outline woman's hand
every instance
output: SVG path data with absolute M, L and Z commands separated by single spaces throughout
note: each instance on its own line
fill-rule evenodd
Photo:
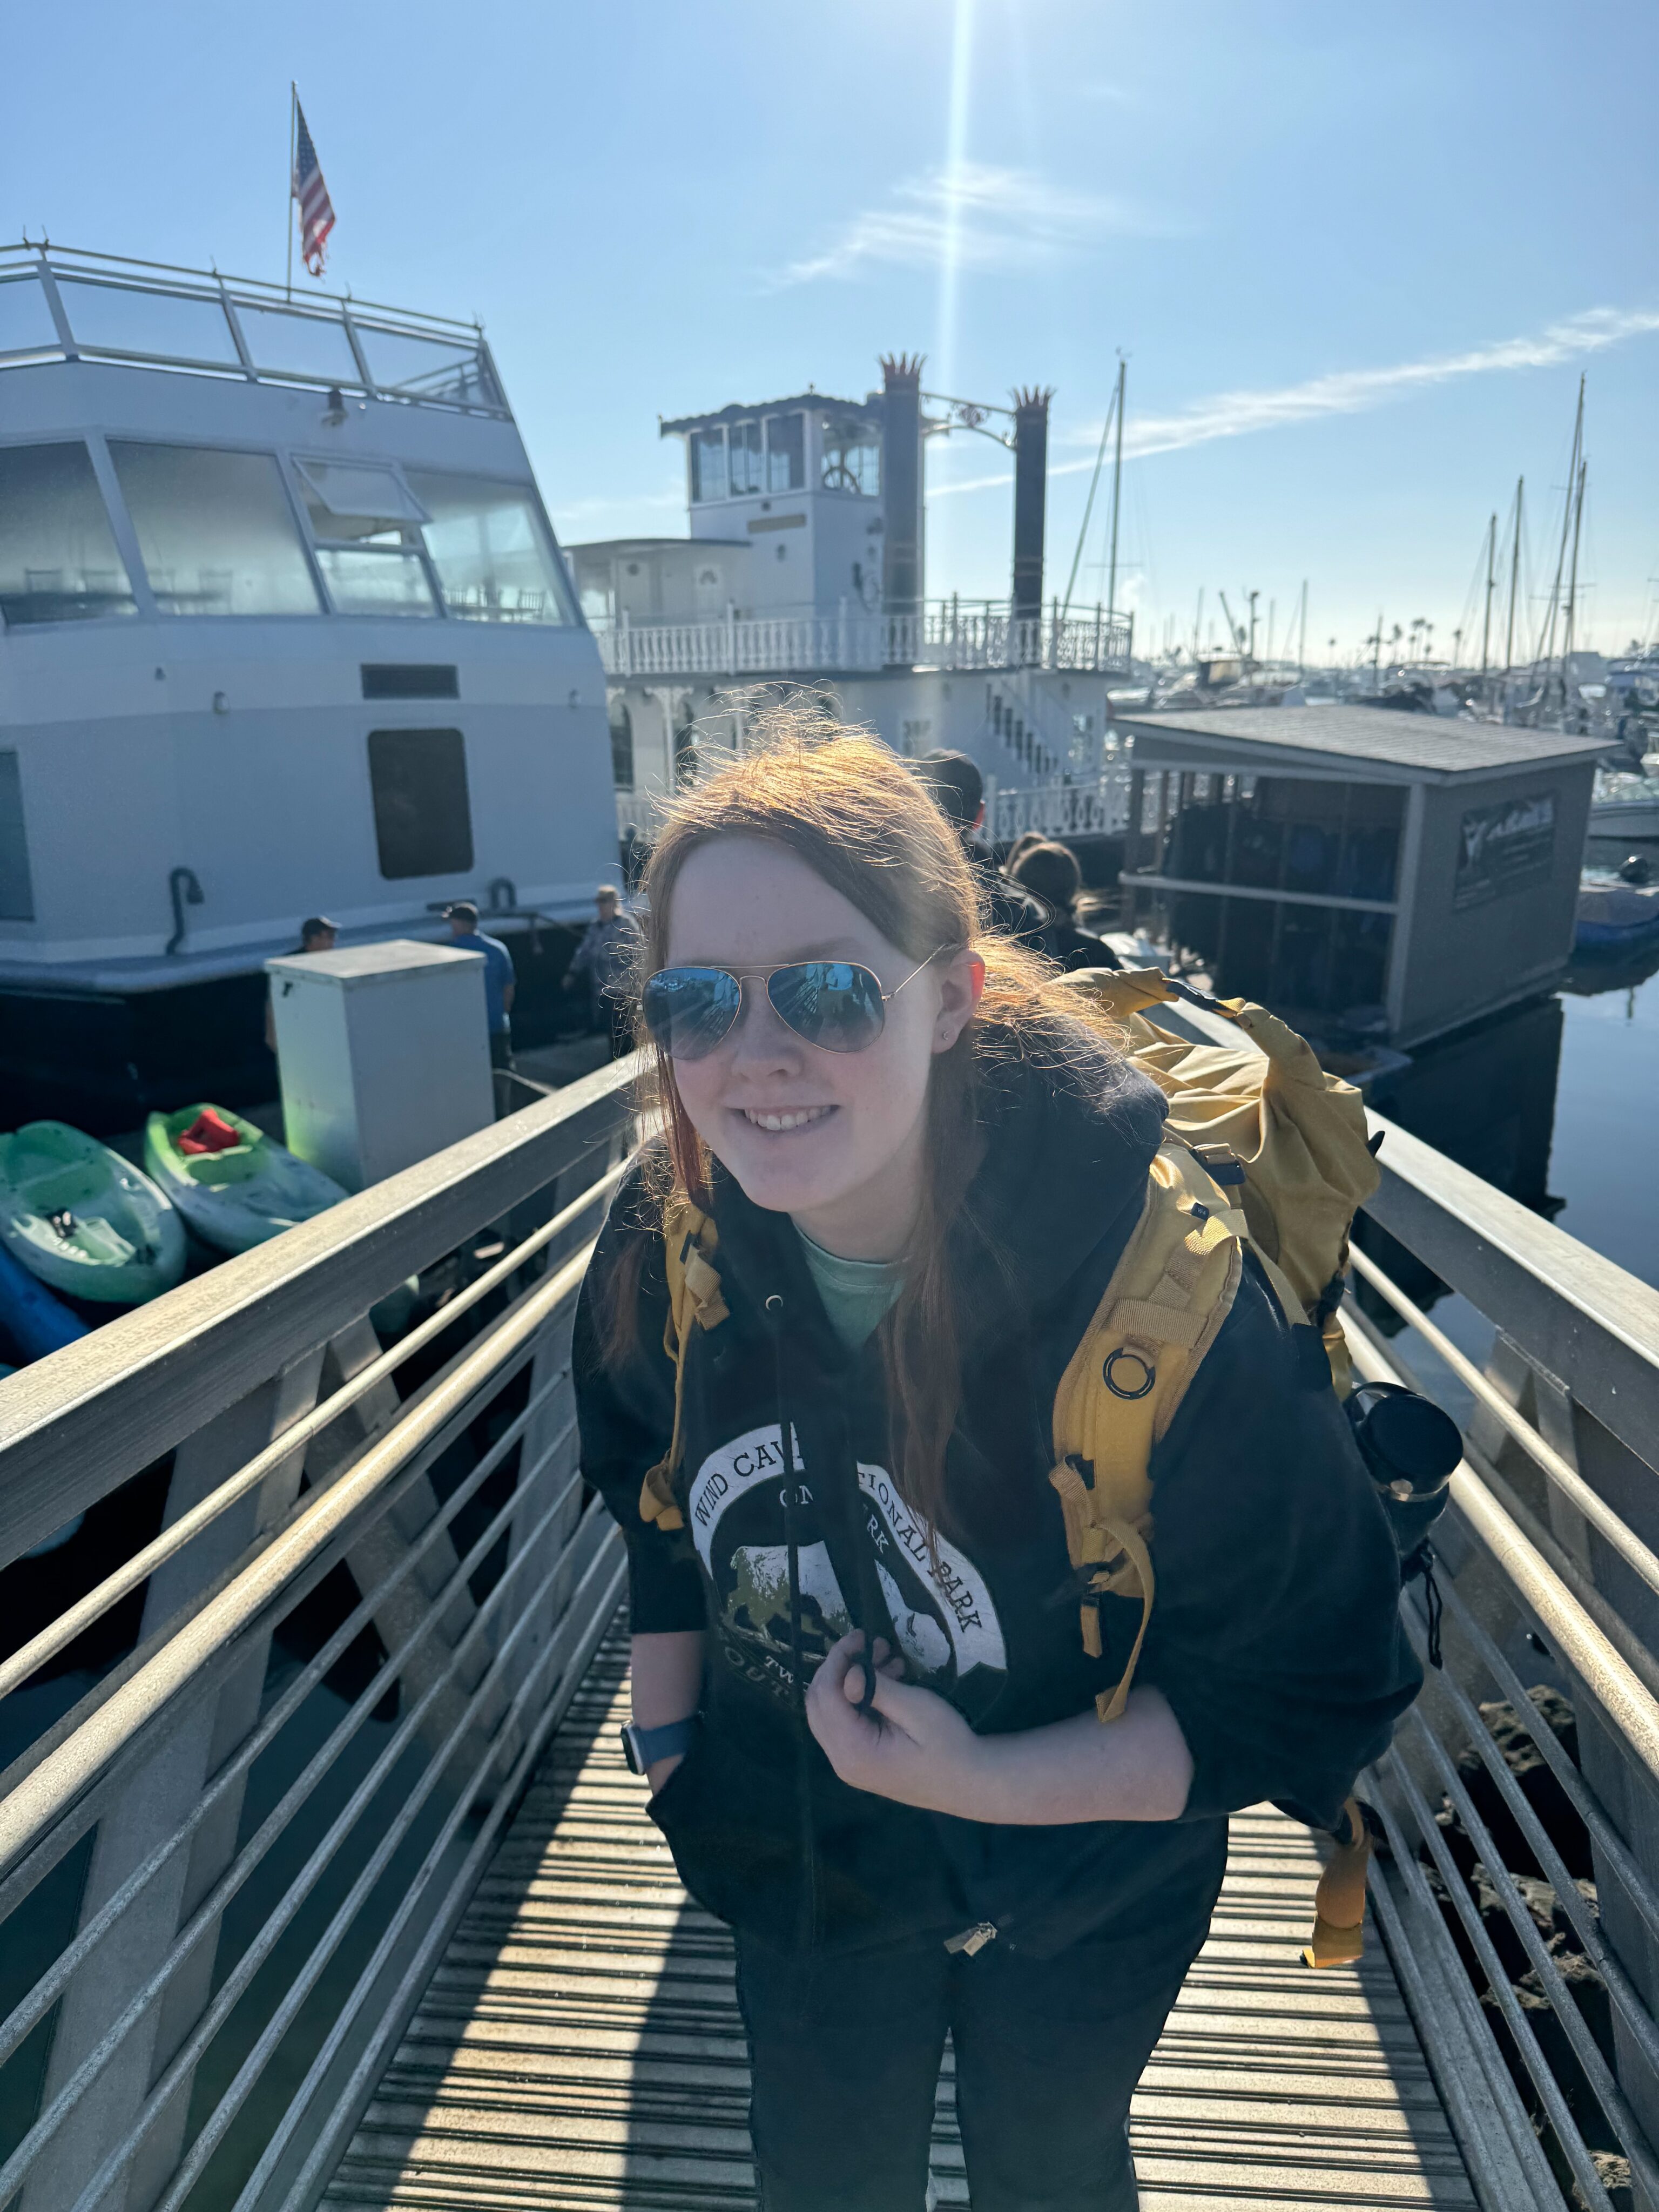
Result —
M 975 1782 L 984 1762 L 985 1746 L 955 1708 L 933 1692 L 902 1681 L 902 1665 L 882 1639 L 875 1644 L 877 1677 L 873 1714 L 858 1711 L 864 1692 L 864 1635 L 856 1631 L 834 1644 L 814 1675 L 805 1698 L 808 1724 L 839 1778 L 850 1786 L 916 1808 L 974 1817 Z
M 934 1693 L 897 1680 L 898 1666 L 878 1641 L 875 1717 L 861 1712 L 864 1637 L 856 1632 L 836 1644 L 819 1667 L 805 1696 L 808 1724 L 839 1778 L 850 1786 L 914 1807 L 997 1825 L 1054 1825 L 1099 1820 L 1170 1822 L 1185 1809 L 1194 1764 L 1178 1720 L 1160 1691 L 1149 1686 L 1132 1691 L 1121 1717 L 1103 1726 L 1091 1710 L 1042 1728 L 978 1736 L 953 1706 Z

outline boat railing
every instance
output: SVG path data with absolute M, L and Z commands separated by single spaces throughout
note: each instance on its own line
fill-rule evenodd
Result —
M 998 786 L 988 808 L 990 835 L 996 844 L 1009 843 L 1028 830 L 1060 838 L 1122 835 L 1128 819 L 1132 772 L 1127 764 L 1111 766 L 1091 774 L 1080 774 L 1065 781 L 1047 783 L 1023 788 Z
M 1027 668 L 1121 675 L 1130 668 L 1132 619 L 1098 608 L 1063 615 L 1057 607 L 1039 617 L 1015 616 L 1006 604 L 940 600 L 912 613 L 740 616 L 733 610 L 720 619 L 690 623 L 636 623 L 626 615 L 594 627 L 607 675 L 617 680 L 775 675 L 793 672 L 854 673 L 925 667 L 958 672 Z
M 512 419 L 480 325 L 326 293 L 307 280 L 299 288 L 42 244 L 0 246 L 0 369 L 50 361 L 98 361 L 346 394 Z
M 0 2202 L 28 2209 L 311 2204 L 614 1609 L 622 1585 L 620 1540 L 580 1480 L 569 1362 L 573 1311 L 590 1243 L 632 1130 L 626 1067 L 580 1082 L 118 1320 L 0 1387 L 0 1553 L 13 1584 L 82 1555 L 95 1560 L 55 1616 L 0 1665 L 0 1710 L 24 1740 L 0 1781 L 0 1904 L 11 1959 L 34 1962 L 0 2028 Z M 156 1503 L 117 1560 L 70 1545 L 31 1558 L 78 1515 L 108 1515 L 145 1489 Z M 384 1350 L 370 1314 L 415 1279 L 433 1310 Z
M 77 1555 L 94 1561 L 0 1670 L 0 1712 L 15 1750 L 0 1781 L 0 1911 L 20 1972 L 0 2033 L 0 2199 L 31 2212 L 201 2209 L 310 2212 L 622 1591 L 621 1541 L 580 1483 L 569 1366 L 571 1315 L 599 1213 L 634 1129 L 625 1063 L 546 1098 L 0 1383 L 0 1557 L 19 1595 Z M 1626 2160 L 1638 2204 L 1659 2204 L 1659 1294 L 1405 1132 L 1382 1121 L 1381 1187 L 1360 1220 L 1346 1325 L 1360 1374 L 1418 1381 L 1459 1415 L 1467 1446 L 1437 1542 L 1437 1602 L 1413 1583 L 1402 1600 L 1408 1633 L 1439 1667 L 1364 1788 L 1387 1841 L 1371 1870 L 1371 1905 L 1486 2212 L 1611 2211 Z M 125 1512 L 125 1540 L 28 1558 L 75 1517 Z M 380 1325 L 415 1277 L 427 1316 L 383 1346 Z M 1230 1024 L 1197 1011 L 1169 1016 L 1200 1041 L 1239 1042 Z

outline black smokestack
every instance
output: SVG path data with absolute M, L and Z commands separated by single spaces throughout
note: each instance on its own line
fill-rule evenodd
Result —
M 920 382 L 924 357 L 900 356 L 882 357 L 884 386 L 882 481 L 885 528 L 883 562 L 884 610 L 889 615 L 909 615 L 920 610 L 924 591 L 923 471 Z
M 1015 390 L 1015 475 L 1012 594 L 1012 611 L 1016 619 L 1039 618 L 1042 606 L 1046 509 L 1046 453 L 1051 388 Z

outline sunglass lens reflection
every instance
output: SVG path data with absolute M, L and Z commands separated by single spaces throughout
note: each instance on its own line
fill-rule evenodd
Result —
M 672 1057 L 689 1060 L 702 1058 L 715 1048 L 730 1030 L 740 1010 L 741 986 L 736 978 L 723 970 L 682 968 L 664 969 L 647 980 L 642 996 L 642 1012 L 653 1040 Z
M 769 981 L 769 997 L 780 1018 L 805 1042 L 825 1049 L 843 1053 L 858 1052 L 873 1042 L 884 1027 L 884 1010 L 878 979 L 868 969 L 850 963 L 815 961 L 788 966 L 775 971 Z

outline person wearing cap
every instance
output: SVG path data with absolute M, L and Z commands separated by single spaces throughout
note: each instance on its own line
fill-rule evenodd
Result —
M 502 941 L 478 930 L 478 907 L 471 901 L 462 900 L 452 902 L 443 909 L 455 942 L 465 949 L 481 953 L 485 960 L 484 979 L 491 1066 L 509 1070 L 512 1065 L 510 1016 L 515 994 L 516 974 L 510 950 Z
M 967 754 L 940 748 L 921 757 L 913 763 L 914 772 L 927 787 L 940 811 L 956 829 L 977 881 L 993 927 L 1036 949 L 1042 950 L 1042 933 L 1048 919 L 1045 909 L 1003 875 L 991 850 L 977 836 L 985 817 L 982 772 Z
M 301 956 L 325 952 L 334 950 L 337 938 L 338 925 L 332 919 L 320 915 L 313 915 L 305 919 L 300 926 L 300 942 L 295 951 Z M 274 1009 L 268 988 L 266 997 L 264 1030 L 266 1048 L 275 1054 L 276 1048 Z
M 610 1030 L 611 1058 L 622 1058 L 634 1049 L 633 1024 L 628 991 L 641 939 L 640 927 L 632 915 L 621 910 L 617 887 L 605 883 L 595 892 L 596 919 L 588 927 L 572 958 L 561 988 L 568 991 L 583 984 L 588 995 L 590 1026 L 594 1030 Z

